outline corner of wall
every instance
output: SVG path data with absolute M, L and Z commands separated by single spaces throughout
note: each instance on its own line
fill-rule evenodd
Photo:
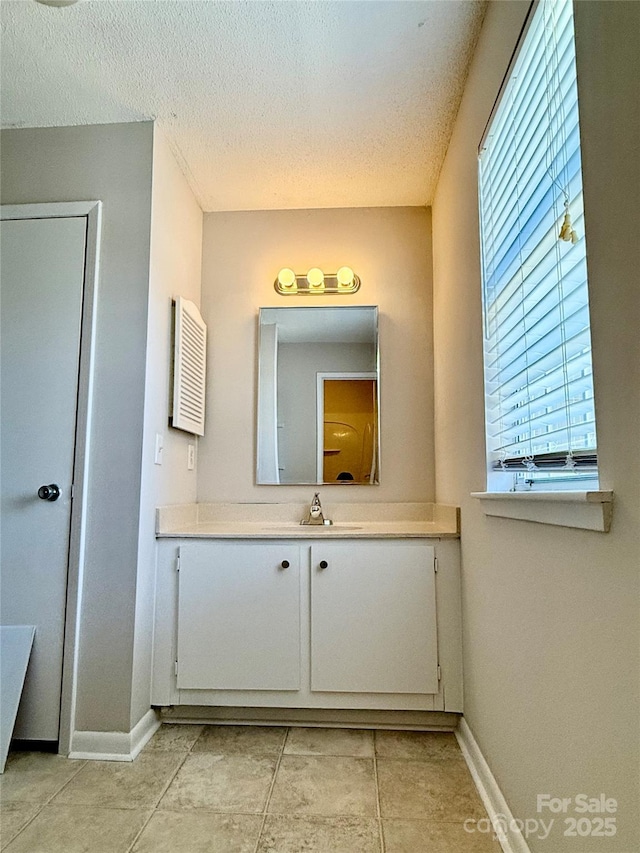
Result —
M 173 503 L 194 503 L 196 496 L 196 470 L 188 469 L 188 446 L 197 446 L 197 437 L 169 427 L 172 323 L 172 301 L 178 294 L 200 305 L 203 213 L 165 138 L 155 125 L 153 136 L 151 219 L 146 366 L 137 586 L 136 593 L 136 624 L 132 680 L 131 724 L 135 725 L 149 709 L 152 656 L 153 614 L 155 582 L 155 506 Z M 156 436 L 160 436 L 163 444 L 161 464 L 155 464 Z

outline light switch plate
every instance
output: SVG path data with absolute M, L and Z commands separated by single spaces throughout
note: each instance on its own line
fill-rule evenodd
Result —
M 162 434 L 156 434 L 155 443 L 155 454 L 154 461 L 156 465 L 162 465 L 163 451 L 163 438 Z

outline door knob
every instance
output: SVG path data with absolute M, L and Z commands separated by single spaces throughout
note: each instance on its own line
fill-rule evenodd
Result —
M 284 569 L 285 569 L 289 568 L 290 564 L 289 561 L 285 560 L 284 559 L 281 563 L 281 567 Z
M 38 489 L 38 497 L 42 500 L 52 502 L 57 500 L 61 494 L 59 486 L 55 484 L 43 485 Z
M 319 563 L 320 570 L 321 569 L 326 569 L 328 566 L 328 562 L 323 560 Z

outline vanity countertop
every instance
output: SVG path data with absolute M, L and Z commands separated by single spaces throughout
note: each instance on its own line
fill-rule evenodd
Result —
M 301 525 L 300 520 L 309 508 L 299 504 L 196 504 L 161 507 L 156 512 L 156 538 L 271 539 L 310 539 L 327 538 L 336 539 L 459 538 L 459 510 L 455 507 L 423 503 L 407 503 L 381 504 L 369 503 L 365 504 L 343 504 L 325 507 L 325 514 L 335 522 L 331 526 Z

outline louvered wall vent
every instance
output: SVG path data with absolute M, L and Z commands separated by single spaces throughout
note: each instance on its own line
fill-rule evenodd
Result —
M 206 346 L 207 328 L 196 305 L 191 301 L 178 297 L 175 302 L 174 355 L 173 399 L 171 426 L 198 435 L 204 435 L 206 375 Z

